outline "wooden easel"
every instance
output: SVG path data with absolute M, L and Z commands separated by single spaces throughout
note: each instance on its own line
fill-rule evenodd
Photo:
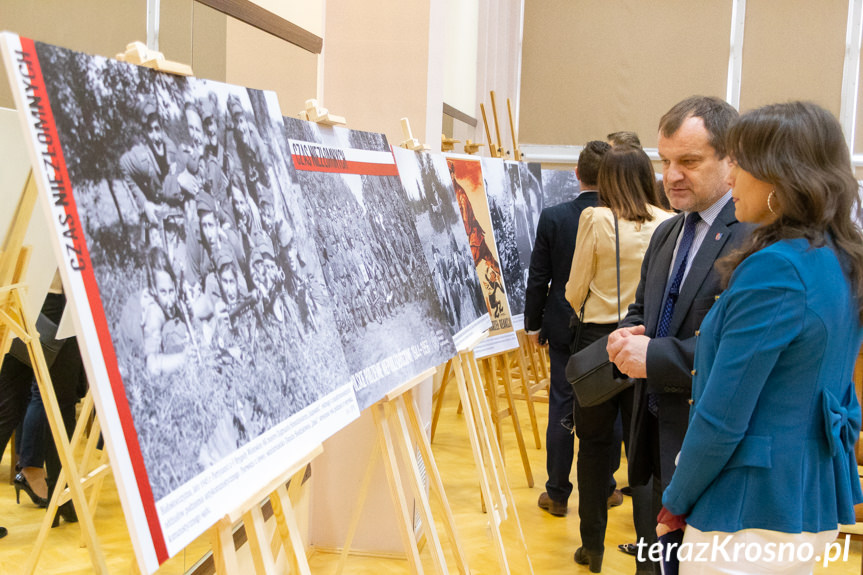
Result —
M 523 159 L 521 153 L 519 149 L 513 117 L 511 101 L 508 97 L 507 99 L 507 104 L 508 114 L 513 145 L 514 160 L 519 161 Z
M 518 516 L 516 505 L 506 475 L 500 445 L 495 434 L 491 430 L 494 425 L 480 375 L 480 371 L 474 352 L 477 341 L 461 350 L 451 361 L 451 369 L 455 375 L 458 386 L 470 443 L 480 481 L 480 486 L 485 508 L 489 516 L 489 525 L 492 538 L 496 550 L 501 573 L 511 573 L 501 530 L 501 525 L 511 512 L 519 546 L 516 551 L 519 556 L 523 555 L 527 564 L 527 570 L 519 569 L 518 572 L 533 573 L 524 535 Z
M 441 134 L 441 152 L 453 152 L 455 143 L 459 143 L 462 141 L 452 138 L 448 138 L 445 134 Z
M 81 488 L 91 488 L 89 500 L 90 517 L 94 517 L 101 493 L 101 488 L 105 477 L 111 469 L 106 450 L 96 450 L 101 430 L 99 421 L 95 414 L 94 402 L 92 396 L 92 391 L 88 391 L 84 399 L 70 444 L 72 457 L 78 451 L 82 442 L 86 437 L 86 444 L 79 463 Z M 48 506 L 46 515 L 43 520 L 25 570 L 28 575 L 34 573 L 59 506 L 71 500 L 71 491 L 66 475 L 65 465 L 60 472 L 54 492 Z M 87 543 L 82 530 L 81 547 L 85 547 Z M 89 425 L 92 417 L 92 426 Z
M 399 460 L 408 468 L 408 481 L 423 523 L 426 539 L 430 544 L 430 552 L 436 573 L 449 573 L 440 538 L 432 516 L 429 495 L 433 494 L 444 517 L 443 527 L 449 540 L 459 573 L 465 575 L 470 573 L 466 556 L 458 538 L 451 509 L 445 494 L 443 482 L 432 452 L 430 443 L 421 424 L 419 413 L 413 394 L 414 386 L 434 374 L 435 369 L 431 369 L 388 393 L 384 399 L 373 405 L 371 409 L 378 435 L 378 442 L 371 455 L 360 488 L 357 505 L 354 509 L 336 573 L 342 572 L 351 548 L 379 455 L 383 456 L 384 467 L 396 509 L 401 537 L 412 573 L 420 574 L 424 572 L 420 557 L 420 546 L 414 531 L 411 505 L 403 488 Z M 414 445 L 418 447 L 429 481 L 429 494 L 425 490 Z
M 489 124 L 484 104 L 480 102 L 480 107 L 487 139 L 488 139 L 491 157 L 498 158 L 504 158 L 508 157 L 508 153 L 504 149 L 502 144 L 497 113 L 495 92 L 492 90 L 490 94 L 493 118 L 494 119 L 496 140 L 492 140 Z
M 68 439 L 35 324 L 25 305 L 27 285 L 23 280 L 29 261 L 29 249 L 23 246 L 23 240 L 33 212 L 38 193 L 32 170 L 28 177 L 3 244 L 0 256 L 0 351 L 3 358 L 9 350 L 13 336 L 17 336 L 27 347 L 35 378 L 42 398 L 52 435 L 62 467 L 61 475 L 32 554 L 25 569 L 25 573 L 33 573 L 45 538 L 58 503 L 65 482 L 79 519 L 83 542 L 88 549 L 95 573 L 108 574 L 104 555 L 96 534 L 90 505 L 84 494 L 85 480 L 79 472 L 79 466 L 74 457 L 72 445 Z M 88 484 L 94 484 L 105 473 L 101 471 L 93 480 L 86 480 Z
M 303 120 L 314 122 L 322 125 L 331 126 L 337 125 L 342 126 L 346 125 L 346 121 L 345 117 L 339 116 L 329 113 L 328 108 L 319 107 L 317 99 L 308 99 L 306 102 L 306 108 L 298 113 L 298 117 Z
M 421 142 L 413 136 L 408 117 L 404 117 L 399 120 L 404 138 L 406 139 L 398 145 L 403 148 L 415 151 L 426 151 L 431 150 L 429 146 Z
M 241 521 L 244 525 L 256 573 L 277 574 L 276 563 L 280 549 L 284 547 L 292 572 L 307 575 L 311 573 L 289 491 L 286 485 L 290 479 L 290 490 L 298 489 L 307 465 L 324 450 L 318 445 L 305 456 L 231 513 L 224 516 L 209 530 L 216 572 L 220 575 L 237 575 L 241 574 L 233 537 L 234 525 Z M 262 505 L 268 499 L 271 503 L 277 528 L 277 546 L 271 546 L 267 541 Z
M 495 429 L 499 444 L 502 444 L 502 420 L 507 417 L 511 418 L 527 481 L 528 487 L 533 487 L 534 482 L 516 406 L 514 401 L 512 372 L 510 363 L 513 356 L 520 367 L 519 373 L 524 373 L 524 369 L 519 348 L 486 356 L 478 360 L 485 385 L 484 389 L 490 406 L 491 419 Z M 532 402 L 528 400 L 529 414 L 531 418 L 537 449 L 541 448 L 537 422 Z M 498 400 L 500 396 L 497 390 L 498 381 L 500 383 L 506 403 L 504 407 L 499 407 Z
M 519 330 L 518 335 L 521 348 L 526 358 L 528 373 L 526 382 L 533 401 L 548 402 L 548 396 L 535 395 L 544 389 L 547 393 L 550 383 L 549 361 L 547 353 L 547 346 L 541 347 L 532 342 L 524 330 Z

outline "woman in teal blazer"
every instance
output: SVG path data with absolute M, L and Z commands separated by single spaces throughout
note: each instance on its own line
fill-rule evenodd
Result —
M 797 102 L 763 107 L 742 115 L 728 135 L 728 146 L 735 163 L 730 178 L 737 220 L 759 224 L 747 244 L 719 264 L 729 284 L 703 321 L 697 340 L 690 422 L 671 483 L 665 490 L 658 534 L 687 522 L 683 543 L 690 543 L 688 554 L 703 542 L 729 553 L 739 541 L 743 554 L 728 562 L 699 563 L 694 553 L 681 559 L 681 572 L 742 572 L 759 572 L 761 568 L 810 573 L 813 561 L 835 537 L 838 524 L 855 523 L 853 505 L 863 501 L 853 448 L 860 431 L 861 413 L 851 378 L 860 344 L 863 283 L 863 237 L 851 218 L 859 213 L 857 185 L 841 128 L 831 114 L 814 104 Z M 780 567 L 778 552 L 782 543 L 790 546 Z M 728 533 L 733 537 L 729 544 L 721 545 Z M 807 559 L 807 546 L 815 550 Z

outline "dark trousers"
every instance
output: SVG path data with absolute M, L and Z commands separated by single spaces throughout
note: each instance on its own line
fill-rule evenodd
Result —
M 16 451 L 18 455 L 18 464 L 20 468 L 31 467 L 42 468 L 45 462 L 45 450 L 46 440 L 45 433 L 51 433 L 44 424 L 46 420 L 45 413 L 38 387 L 34 379 L 31 386 L 30 397 L 23 420 L 16 430 Z
M 646 427 L 645 431 L 651 439 L 651 461 L 653 469 L 653 477 L 646 485 L 635 488 L 633 495 L 633 514 L 637 539 L 644 542 L 649 546 L 657 541 L 655 530 L 657 523 L 657 517 L 662 507 L 663 483 L 661 472 L 658 426 L 658 420 L 654 415 L 646 414 Z M 662 572 L 659 563 L 645 560 L 637 563 L 637 573 L 653 573 L 658 575 Z M 647 555 L 646 550 L 643 556 Z
M 577 463 L 577 481 L 578 485 L 580 529 L 582 544 L 587 550 L 598 553 L 604 551 L 604 542 L 607 523 L 607 500 L 615 488 L 613 474 L 620 464 L 621 439 L 629 435 L 634 391 L 630 388 L 604 403 L 590 407 L 579 406 L 576 397 L 574 413 L 576 435 L 579 440 Z M 586 323 L 581 326 L 580 340 L 575 343 L 575 349 L 580 350 L 616 329 L 616 324 L 594 324 Z
M 59 459 L 48 424 L 41 398 L 34 383 L 33 369 L 7 353 L 0 369 L 0 456 L 4 451 L 12 433 L 27 416 L 27 424 L 23 429 L 24 434 L 34 433 L 37 437 L 22 437 L 22 450 L 26 444 L 41 440 L 49 488 L 53 488 L 59 474 L 60 466 Z M 49 368 L 52 383 L 66 428 L 67 436 L 71 437 L 75 424 L 75 405 L 86 390 L 86 379 L 76 339 L 70 337 L 60 349 Z M 59 323 L 65 304 L 65 296 L 49 293 L 41 312 L 55 323 Z M 22 454 L 22 466 L 26 458 L 35 463 L 42 457 L 35 458 L 31 455 Z
M 4 357 L 0 373 L 0 457 L 3 454 L 11 436 L 14 431 L 24 419 L 30 401 L 33 372 L 31 368 L 8 354 Z
M 550 372 L 549 406 L 546 439 L 548 481 L 546 483 L 546 491 L 551 499 L 558 502 L 566 503 L 573 489 L 570 477 L 574 452 L 574 437 L 571 430 L 574 397 L 572 389 L 565 376 L 565 367 L 570 355 L 568 346 L 557 346 L 549 343 Z M 565 422 L 569 423 L 568 427 L 561 423 Z

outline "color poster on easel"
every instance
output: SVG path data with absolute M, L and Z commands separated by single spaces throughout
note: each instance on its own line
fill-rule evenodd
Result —
M 69 301 L 76 311 L 76 329 L 127 523 L 141 570 L 148 573 L 282 474 L 309 450 L 359 415 L 308 225 L 281 151 L 281 114 L 274 94 L 156 72 L 146 68 L 75 52 L 4 33 L 1 46 L 25 133 L 43 207 L 53 225 L 52 239 Z
M 476 340 L 482 333 L 490 328 L 491 323 L 481 287 L 476 272 L 468 241 L 461 218 L 446 160 L 442 155 L 425 152 L 417 152 L 393 146 L 393 152 L 407 197 L 407 204 L 415 218 L 416 228 L 432 273 L 443 311 L 451 328 L 456 347 L 460 349 L 468 342 Z
M 453 357 L 456 351 L 431 275 L 389 144 L 383 134 L 323 126 L 287 116 L 284 120 L 284 144 L 291 159 L 292 175 L 298 183 L 314 224 L 311 230 L 334 306 L 337 324 L 349 369 L 354 375 L 354 390 L 361 410 L 383 398 L 389 391 Z
M 466 155 L 446 154 L 460 213 L 468 239 L 477 275 L 482 286 L 492 323 L 489 336 L 475 348 L 475 356 L 479 358 L 517 348 L 519 344 L 513 325 L 502 268 L 496 245 L 480 159 Z

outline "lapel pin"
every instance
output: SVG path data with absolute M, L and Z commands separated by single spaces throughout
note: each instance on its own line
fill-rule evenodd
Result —
M 723 235 L 723 233 L 722 232 L 718 232 L 715 236 L 715 241 L 717 241 L 721 239 Z

